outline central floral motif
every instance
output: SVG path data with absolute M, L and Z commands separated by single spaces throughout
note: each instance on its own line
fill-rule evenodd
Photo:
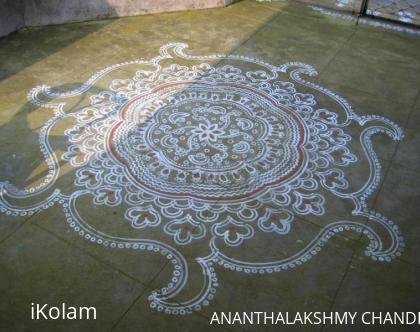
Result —
M 191 132 L 194 135 L 198 135 L 198 139 L 205 142 L 209 145 L 216 142 L 219 138 L 221 136 L 225 134 L 225 131 L 219 128 L 218 124 L 212 124 L 209 122 L 205 123 L 207 124 L 200 123 L 196 129 L 192 129 Z
M 176 165 L 181 169 L 191 169 L 218 172 L 224 172 L 236 167 L 245 160 L 260 158 L 266 150 L 263 139 L 267 136 L 268 124 L 248 112 L 246 108 L 239 109 L 235 104 L 226 104 L 222 101 L 215 105 L 199 100 L 190 100 L 188 104 L 180 105 L 175 109 L 169 108 L 158 110 L 151 127 L 147 130 L 145 137 L 149 137 L 152 148 L 156 151 L 161 151 L 168 162 Z M 213 96 L 221 96 L 213 94 Z

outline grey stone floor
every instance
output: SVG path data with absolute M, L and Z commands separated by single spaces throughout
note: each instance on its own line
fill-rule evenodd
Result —
M 420 1 L 416 0 L 369 0 L 366 9 L 366 13 L 373 16 L 399 22 L 407 23 L 418 26 L 420 23 Z M 357 15 L 362 9 L 362 1 L 358 0 L 300 0 L 300 2 L 341 11 L 350 12 Z
M 384 134 L 375 135 L 372 141 L 382 167 L 379 186 L 371 196 L 367 205 L 397 223 L 406 243 L 401 256 L 386 263 L 376 262 L 365 255 L 367 240 L 350 232 L 333 237 L 317 255 L 301 266 L 277 273 L 260 275 L 240 273 L 216 266 L 219 285 L 213 299 L 205 308 L 186 315 L 169 315 L 150 308 L 149 296 L 153 290 L 163 288 L 172 276 L 172 265 L 161 255 L 149 252 L 105 248 L 83 238 L 69 228 L 59 203 L 29 216 L 0 215 L 0 331 L 138 331 L 269 330 L 279 328 L 270 326 L 209 326 L 210 317 L 214 311 L 358 311 L 420 311 L 420 261 L 418 253 L 420 249 L 419 205 L 420 197 L 420 37 L 364 26 L 356 26 L 351 22 L 325 16 L 298 5 L 287 3 L 258 3 L 254 1 L 240 1 L 226 8 L 161 14 L 31 29 L 14 34 L 0 40 L 0 181 L 8 181 L 18 188 L 37 186 L 45 178 L 48 168 L 40 151 L 38 139 L 42 126 L 54 115 L 53 111 L 28 102 L 27 93 L 35 86 L 46 84 L 64 91 L 77 87 L 103 68 L 122 62 L 155 57 L 162 45 L 173 42 L 189 44 L 188 53 L 196 55 L 219 54 L 236 54 L 257 58 L 274 65 L 290 62 L 303 62 L 316 68 L 318 75 L 307 79 L 335 92 L 348 100 L 358 115 L 375 114 L 389 118 L 403 129 L 405 138 L 397 143 Z M 303 241 L 311 239 L 329 221 L 351 212 L 354 206 L 343 199 L 327 206 L 323 217 L 297 216 L 289 240 L 259 238 L 258 231 L 250 247 L 245 245 L 243 251 L 255 250 L 254 259 L 269 257 L 277 253 L 288 255 Z M 90 305 L 97 307 L 98 317 L 96 321 L 30 321 L 30 302 L 56 304 Z M 92 204 L 92 200 L 86 199 L 80 203 L 80 212 L 100 230 L 117 231 L 126 236 L 140 236 L 125 220 L 123 208 Z M 404 331 L 405 327 L 355 326 L 306 326 L 304 330 L 329 331 L 395 330 Z M 74 167 L 60 160 L 61 171 L 57 182 L 64 191 L 71 192 L 74 188 Z M 189 262 L 197 253 L 206 255 L 207 239 L 199 245 L 180 249 Z M 61 156 L 67 139 L 62 135 L 64 125 L 48 134 L 58 142 L 54 151 Z M 201 287 L 200 271 L 190 270 L 189 290 L 195 294 Z M 369 170 L 366 164 L 350 176 L 362 182 Z M 83 104 L 89 99 L 81 94 L 73 105 Z M 108 87 L 102 80 L 95 88 L 99 91 Z M 154 236 L 170 241 L 163 232 Z M 281 327 L 298 331 L 302 327 Z

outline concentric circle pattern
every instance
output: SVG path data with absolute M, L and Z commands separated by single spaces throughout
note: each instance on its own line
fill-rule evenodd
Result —
M 172 197 L 181 196 L 199 198 L 206 201 L 216 200 L 221 201 L 247 198 L 261 191 L 269 185 L 291 182 L 305 164 L 306 155 L 302 147 L 305 140 L 307 129 L 299 116 L 283 106 L 278 105 L 267 95 L 245 85 L 233 84 L 196 84 L 192 82 L 182 82 L 170 87 L 157 87 L 152 95 L 136 97 L 125 105 L 121 112 L 121 121 L 111 128 L 111 133 L 108 137 L 110 149 L 118 161 L 125 165 L 130 176 L 141 188 Z

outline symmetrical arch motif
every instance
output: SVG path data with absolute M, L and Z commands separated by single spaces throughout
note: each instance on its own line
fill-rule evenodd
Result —
M 369 241 L 366 252 L 373 260 L 388 261 L 400 254 L 403 244 L 398 228 L 393 222 L 368 208 L 367 201 L 379 183 L 381 167 L 370 138 L 377 133 L 384 133 L 396 140 L 403 138 L 400 128 L 381 116 L 357 116 L 347 101 L 327 89 L 305 80 L 300 75 L 315 76 L 316 72 L 310 65 L 293 62 L 275 66 L 257 59 L 236 55 L 193 56 L 186 53 L 187 44 L 173 43 L 161 47 L 159 55 L 151 60 L 139 60 L 114 65 L 99 72 L 77 89 L 67 92 L 55 92 L 45 85 L 34 88 L 29 95 L 29 100 L 39 106 L 52 109 L 55 115 L 42 128 L 39 138 L 41 150 L 48 166 L 48 173 L 41 184 L 33 188 L 21 190 L 6 182 L 1 182 L 0 210 L 5 214 L 27 216 L 56 204 L 61 206 L 68 225 L 87 240 L 112 248 L 159 252 L 173 264 L 173 275 L 169 285 L 149 296 L 151 307 L 167 313 L 182 314 L 201 309 L 213 298 L 218 284 L 214 264 L 243 273 L 273 273 L 293 268 L 306 262 L 316 255 L 330 238 L 340 232 L 352 231 L 362 233 Z M 276 260 L 249 261 L 231 256 L 231 252 L 259 234 L 269 234 L 281 240 L 290 235 L 296 223 L 307 223 L 302 219 L 325 216 L 318 232 L 297 251 Z M 84 197 L 91 197 L 94 205 L 124 210 L 124 218 L 142 237 L 134 238 L 108 234 L 83 217 L 77 202 Z M 208 254 L 192 259 L 200 266 L 205 279 L 199 294 L 186 301 L 173 300 L 189 282 L 188 262 L 182 251 L 189 246 L 205 241 Z M 348 220 L 328 220 L 327 200 L 347 200 L 355 204 Z M 70 192 L 58 187 L 61 162 L 69 163 L 74 169 L 73 187 Z M 50 131 L 61 123 L 66 123 L 63 133 L 66 139 L 64 151 L 60 156 L 52 147 Z M 354 172 L 347 171 L 364 160 L 367 180 L 358 189 L 353 186 Z M 90 93 L 89 103 L 81 107 L 73 107 L 67 100 Z M 108 89 L 92 89 L 99 82 L 108 82 Z M 134 75 L 116 79 L 115 75 L 126 75 L 131 70 Z

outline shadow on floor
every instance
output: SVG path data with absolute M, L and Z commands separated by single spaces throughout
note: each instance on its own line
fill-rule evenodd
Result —
M 4 37 L 0 38 L 0 82 L 5 79 L 17 73 L 23 69 L 57 52 L 84 37 L 101 29 L 114 21 L 116 19 L 107 19 L 109 20 L 90 21 L 79 23 L 72 23 L 57 25 L 25 28 Z M 114 17 L 118 14 L 110 6 L 108 7 L 109 17 Z

